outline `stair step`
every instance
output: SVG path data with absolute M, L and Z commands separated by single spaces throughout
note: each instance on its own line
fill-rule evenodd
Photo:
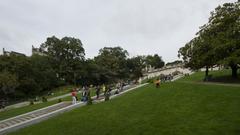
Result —
M 8 126 L 3 123 L 1 124 L 0 125 L 0 129 L 2 129 Z

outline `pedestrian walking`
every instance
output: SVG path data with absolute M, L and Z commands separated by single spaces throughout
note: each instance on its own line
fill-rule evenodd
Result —
M 73 90 L 75 92 L 75 96 L 77 102 L 78 101 L 77 90 L 75 87 Z
M 76 95 L 77 95 L 75 91 L 73 89 L 71 94 L 72 96 L 72 104 L 76 104 Z
M 83 86 L 82 97 L 81 101 L 82 100 L 84 102 L 88 101 L 87 100 L 87 93 L 86 86 Z
M 100 92 L 100 86 L 98 84 L 96 87 L 96 92 L 97 100 L 99 98 Z
M 106 87 L 103 83 L 102 90 L 105 96 L 106 94 Z
M 116 92 L 113 94 L 119 94 L 120 90 L 121 86 L 120 88 L 120 83 L 117 83 L 116 86 Z
M 121 82 L 120 85 L 120 91 L 123 91 L 124 86 L 124 82 Z

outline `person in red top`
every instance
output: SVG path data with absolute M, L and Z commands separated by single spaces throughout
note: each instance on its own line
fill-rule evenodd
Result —
M 76 91 L 73 90 L 71 94 L 72 96 L 72 104 L 76 104 L 76 98 L 77 94 Z

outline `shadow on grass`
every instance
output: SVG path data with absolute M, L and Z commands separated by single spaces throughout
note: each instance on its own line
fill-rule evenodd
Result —
M 215 82 L 222 83 L 227 83 L 236 84 L 240 84 L 240 74 L 238 74 L 238 78 L 234 78 L 230 75 L 218 76 L 214 76 L 213 74 L 212 78 L 207 81 L 208 82 L 213 82 L 217 83 Z

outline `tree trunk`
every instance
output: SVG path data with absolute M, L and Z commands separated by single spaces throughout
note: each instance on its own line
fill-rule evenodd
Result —
M 232 76 L 233 78 L 237 78 L 238 77 L 237 72 L 238 68 L 237 65 L 233 65 L 231 66 L 232 72 Z
M 205 77 L 206 79 L 208 77 L 209 69 L 208 65 L 207 67 L 206 65 Z
M 205 76 L 204 81 L 209 81 L 208 72 L 209 74 L 209 68 L 210 67 L 206 66 Z

